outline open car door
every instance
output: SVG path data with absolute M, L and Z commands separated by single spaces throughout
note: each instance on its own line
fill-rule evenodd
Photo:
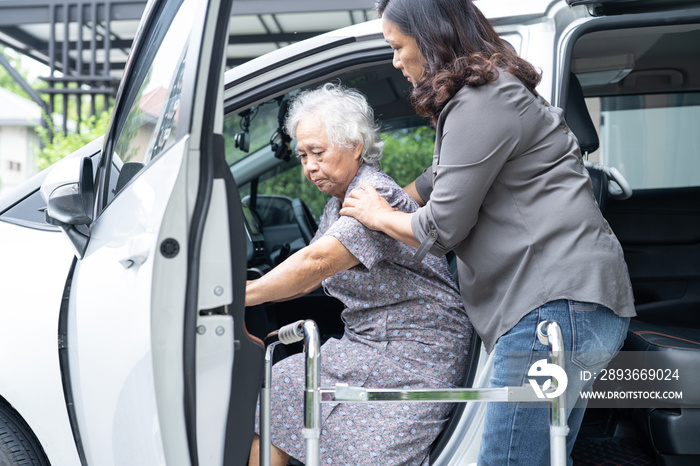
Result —
M 245 464 L 252 438 L 255 403 L 262 373 L 262 347 L 247 337 L 243 321 L 246 268 L 246 245 L 240 198 L 225 160 L 223 138 L 223 63 L 232 0 L 154 0 L 148 4 L 124 74 L 94 183 L 89 159 L 83 159 L 80 180 L 73 185 L 47 188 L 47 219 L 60 226 L 75 247 L 77 257 L 62 313 L 65 388 L 74 434 L 83 465 L 150 465 Z

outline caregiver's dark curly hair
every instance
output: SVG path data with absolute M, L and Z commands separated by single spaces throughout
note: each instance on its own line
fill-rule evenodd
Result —
M 537 95 L 535 89 L 541 78 L 540 72 L 531 64 L 518 56 L 510 45 L 501 40 L 489 22 L 471 0 L 378 0 L 375 7 L 382 17 L 396 25 L 402 33 L 415 39 L 420 52 L 426 61 L 424 65 L 426 71 L 420 80 L 414 84 L 411 100 L 419 114 L 430 118 L 436 124 L 438 116 L 448 101 L 465 85 L 477 87 L 497 79 L 501 69 L 515 75 L 533 94 Z

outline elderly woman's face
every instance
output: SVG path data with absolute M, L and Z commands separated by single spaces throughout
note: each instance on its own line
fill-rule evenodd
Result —
M 361 162 L 361 156 L 362 146 L 352 147 L 335 147 L 330 145 L 326 134 L 325 125 L 315 117 L 308 117 L 301 120 L 296 128 L 297 152 L 302 164 L 305 176 L 311 182 L 322 192 L 343 200 L 349 184 L 357 173 Z

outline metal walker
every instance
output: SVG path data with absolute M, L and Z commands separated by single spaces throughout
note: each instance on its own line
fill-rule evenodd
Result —
M 375 389 L 338 384 L 334 387 L 320 387 L 320 334 L 316 323 L 311 320 L 301 320 L 271 333 L 266 339 L 265 368 L 260 398 L 260 465 L 269 466 L 271 449 L 270 432 L 270 391 L 272 376 L 272 358 L 275 347 L 281 343 L 286 345 L 304 340 L 306 363 L 304 399 L 304 422 L 302 433 L 306 443 L 305 466 L 319 466 L 320 462 L 321 403 L 426 402 L 456 403 L 473 402 L 516 402 L 521 401 L 550 403 L 550 460 L 552 466 L 566 466 L 566 440 L 569 430 L 566 421 L 566 396 L 551 398 L 539 398 L 532 386 L 492 388 L 462 388 L 401 390 L 391 389 Z M 561 329 L 556 321 L 543 321 L 538 325 L 537 332 L 539 341 L 548 347 L 548 362 L 564 369 L 564 347 Z M 551 388 L 556 389 L 558 381 L 553 377 Z

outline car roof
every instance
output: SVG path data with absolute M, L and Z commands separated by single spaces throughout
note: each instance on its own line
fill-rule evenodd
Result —
M 287 46 L 267 53 L 229 70 L 225 74 L 225 89 L 235 86 L 246 80 L 287 64 L 308 57 L 316 55 L 324 51 L 339 47 L 354 42 L 359 42 L 373 39 L 378 40 L 383 40 L 381 25 L 381 20 L 372 20 L 366 22 L 328 32 Z

